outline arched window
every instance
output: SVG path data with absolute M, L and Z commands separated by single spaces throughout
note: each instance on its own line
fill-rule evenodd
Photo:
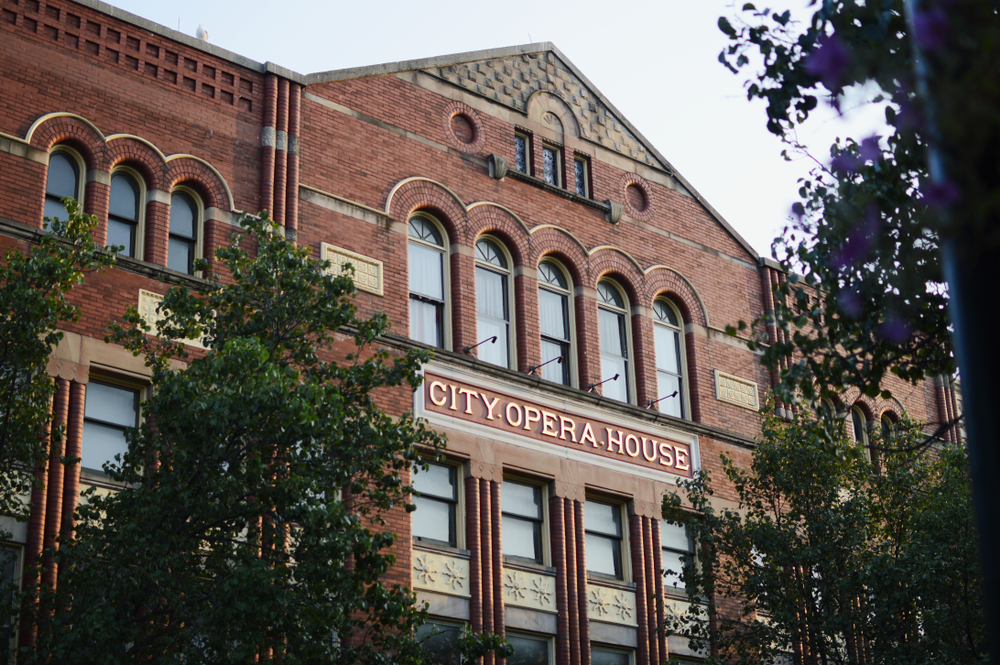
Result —
M 168 258 L 167 268 L 183 273 L 194 274 L 194 261 L 197 257 L 200 244 L 201 206 L 193 194 L 182 190 L 172 192 L 171 201 Z
M 82 185 L 81 181 L 82 161 L 74 152 L 64 146 L 57 146 L 50 154 L 48 168 L 44 208 L 44 217 L 67 220 L 66 208 L 60 200 L 65 197 L 70 197 L 82 203 Z
M 851 414 L 854 439 L 858 446 L 862 448 L 864 455 L 867 460 L 871 461 L 871 454 L 867 432 L 867 419 L 864 412 L 857 405 L 851 408 Z
M 539 312 L 541 343 L 541 378 L 570 386 L 571 380 L 572 347 L 570 317 L 570 293 L 569 282 L 561 268 L 554 261 L 544 260 L 539 265 L 538 273 L 539 291 Z
M 510 264 L 499 244 L 489 238 L 482 238 L 476 242 L 477 343 L 496 335 L 496 342 L 483 344 L 478 347 L 478 358 L 489 363 L 508 368 L 513 357 L 510 330 Z
M 686 416 L 685 409 L 685 390 L 683 374 L 683 360 L 681 348 L 681 329 L 680 318 L 672 305 L 667 300 L 658 299 L 652 304 L 655 318 L 654 326 L 657 379 L 657 403 L 659 411 L 665 414 L 682 418 Z
M 121 254 L 128 257 L 141 258 L 141 241 L 142 189 L 137 178 L 127 171 L 121 170 L 113 174 L 111 180 L 108 221 L 107 246 L 123 246 Z
M 415 340 L 439 348 L 445 348 L 445 319 L 446 293 L 444 261 L 445 257 L 445 246 L 442 232 L 430 218 L 423 215 L 413 215 L 408 223 L 409 246 L 408 250 L 410 303 L 409 307 L 410 337 Z
M 601 354 L 601 368 L 602 394 L 606 397 L 625 402 L 631 402 L 629 370 L 628 320 L 625 296 L 610 281 L 603 281 L 598 284 L 599 318 L 599 327 Z
M 894 416 L 892 416 L 890 411 L 886 411 L 881 415 L 880 422 L 881 434 L 883 439 L 887 439 L 891 437 L 896 423 Z

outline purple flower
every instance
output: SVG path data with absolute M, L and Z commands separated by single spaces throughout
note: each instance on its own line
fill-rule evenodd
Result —
M 949 33 L 949 22 L 945 13 L 939 7 L 918 13 L 914 19 L 915 37 L 919 45 L 927 51 L 931 52 L 939 50 L 945 46 Z
M 932 182 L 922 186 L 923 201 L 929 206 L 935 208 L 943 208 L 949 206 L 957 201 L 960 196 L 960 192 L 957 186 L 953 183 L 949 181 L 944 181 L 937 183 Z
M 901 344 L 907 340 L 910 335 L 910 327 L 898 316 L 894 314 L 889 314 L 883 322 L 879 326 L 877 332 L 878 336 L 884 340 L 894 344 Z
M 844 314 L 851 318 L 856 319 L 860 317 L 863 311 L 863 305 L 859 294 L 854 291 L 842 291 L 837 298 L 839 307 Z
M 824 36 L 819 38 L 817 47 L 807 57 L 805 63 L 806 71 L 817 78 L 832 92 L 840 88 L 841 83 L 850 63 L 850 52 L 836 36 Z
M 859 159 L 845 150 L 832 159 L 830 167 L 833 172 L 839 175 L 851 174 L 856 172 L 860 164 Z
M 863 140 L 859 148 L 859 152 L 861 160 L 866 161 L 876 162 L 880 159 L 882 152 L 879 143 L 880 138 L 877 134 Z

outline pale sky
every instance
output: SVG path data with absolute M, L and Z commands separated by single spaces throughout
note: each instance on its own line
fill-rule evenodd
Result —
M 147 0 L 111 0 L 110 4 L 192 36 L 200 23 L 209 33 L 211 43 L 260 62 L 270 61 L 302 74 L 543 41 L 552 41 L 759 253 L 770 257 L 770 242 L 785 223 L 798 188 L 797 181 L 810 167 L 809 160 L 783 161 L 781 141 L 766 131 L 764 104 L 747 102 L 741 78 L 727 71 L 716 59 L 727 41 L 716 25 L 719 15 L 733 13 L 732 0 L 634 0 L 630 3 L 589 0 L 572 3 L 543 0 L 510 0 L 501 4 L 455 0 L 321 2 L 317 0 L 283 0 L 277 3 L 252 0 L 177 0 L 171 3 Z M 832 138 L 847 131 L 846 123 L 828 112 L 799 135 L 817 157 L 826 158 Z M 772 5 L 793 8 L 805 6 L 807 0 L 776 0 Z M 854 123 L 851 127 L 855 136 L 868 135 Z

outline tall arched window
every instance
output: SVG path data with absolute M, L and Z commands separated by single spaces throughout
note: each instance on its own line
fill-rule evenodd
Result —
M 484 238 L 477 241 L 476 246 L 477 338 L 477 342 L 496 336 L 495 342 L 482 344 L 478 348 L 478 359 L 503 367 L 510 367 L 510 361 L 513 356 L 510 332 L 511 310 L 509 299 L 510 271 L 509 261 L 497 242 Z
M 572 346 L 570 320 L 570 293 L 569 282 L 562 270 L 556 263 L 550 260 L 540 262 L 538 271 L 539 293 L 539 312 L 541 343 L 541 372 L 544 379 L 567 385 L 571 383 Z M 563 359 L 557 362 L 556 358 Z
M 200 234 L 201 208 L 194 196 L 186 191 L 177 190 L 171 196 L 170 225 L 169 234 L 168 261 L 167 265 L 170 269 L 189 274 L 194 274 L 194 261 L 198 256 Z
M 410 218 L 408 226 L 409 244 L 408 252 L 409 268 L 409 299 L 410 337 L 415 340 L 439 348 L 445 348 L 445 313 L 446 297 L 444 260 L 445 256 L 445 246 L 442 232 L 431 219 L 423 215 L 415 215 Z
M 685 418 L 685 389 L 683 377 L 683 360 L 681 348 L 681 329 L 680 318 L 671 303 L 658 298 L 653 302 L 656 363 L 657 373 L 657 403 L 659 411 L 668 415 Z
M 601 353 L 601 368 L 602 394 L 606 397 L 625 402 L 631 402 L 630 389 L 628 339 L 628 313 L 624 295 L 610 281 L 603 281 L 598 284 L 599 318 L 599 326 Z
M 110 191 L 107 246 L 123 246 L 121 254 L 128 257 L 141 258 L 140 223 L 142 211 L 142 189 L 137 179 L 128 171 L 117 171 L 112 175 Z
M 66 220 L 67 216 L 65 207 L 60 200 L 65 197 L 70 197 L 82 202 L 81 160 L 75 153 L 63 146 L 57 146 L 50 154 L 48 168 L 44 208 L 44 217 L 55 218 Z
M 854 439 L 858 446 L 862 448 L 865 458 L 871 461 L 871 454 L 867 432 L 867 419 L 864 412 L 857 405 L 851 408 L 851 414 Z

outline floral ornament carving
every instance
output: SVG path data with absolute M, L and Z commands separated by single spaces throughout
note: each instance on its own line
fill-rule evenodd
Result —
M 615 595 L 612 605 L 618 617 L 623 620 L 630 620 L 634 613 L 634 609 L 629 601 L 629 597 L 620 592 Z
M 530 592 L 534 594 L 534 601 L 540 604 L 552 604 L 552 592 L 547 588 L 543 579 L 539 577 L 532 578 L 532 584 Z
M 443 572 L 444 582 L 450 589 L 457 590 L 464 587 L 464 581 L 467 576 L 462 573 L 459 565 L 456 562 L 450 561 L 445 564 L 445 568 Z
M 414 570 L 416 578 L 422 584 L 428 584 L 436 582 L 436 576 L 438 573 L 433 562 L 426 554 L 416 557 L 414 564 Z
M 589 600 L 592 612 L 598 616 L 602 616 L 609 615 L 611 610 L 611 604 L 605 594 L 603 589 L 598 588 L 591 590 Z
M 528 588 L 519 577 L 517 573 L 513 572 L 507 574 L 504 585 L 507 590 L 507 595 L 511 597 L 514 600 L 524 599 L 528 593 Z

